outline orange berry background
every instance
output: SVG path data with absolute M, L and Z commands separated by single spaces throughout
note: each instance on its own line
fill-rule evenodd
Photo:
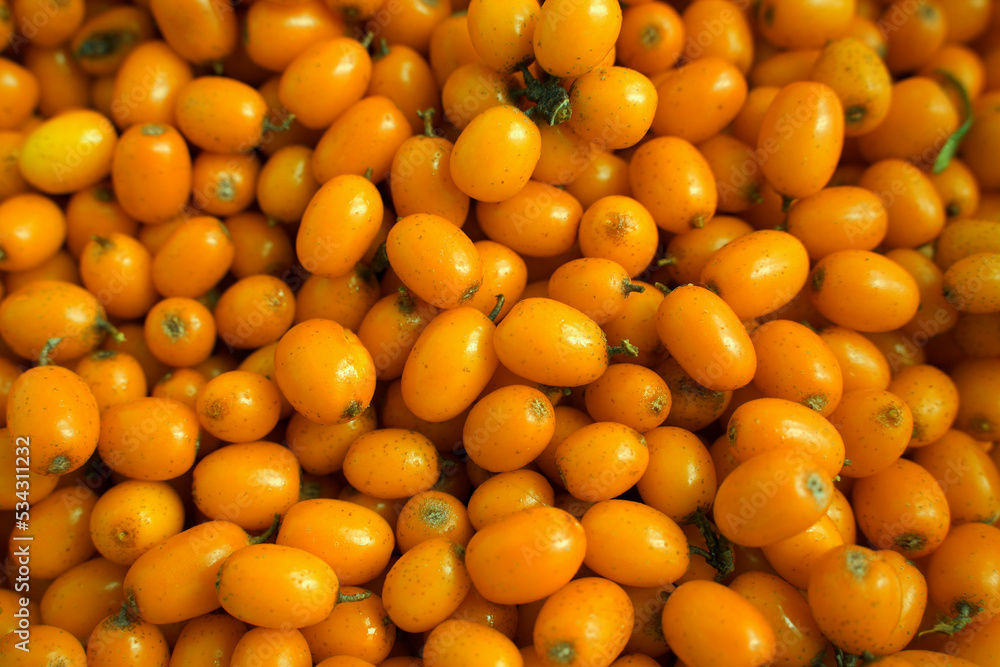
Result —
M 0 539 L 0 666 L 15 667 L 1000 667 L 1000 57 L 1000 5 L 984 0 L 0 0 Z

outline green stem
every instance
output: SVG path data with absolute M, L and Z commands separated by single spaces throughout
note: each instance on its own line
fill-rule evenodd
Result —
M 39 354 L 38 361 L 39 366 L 52 365 L 52 355 L 62 339 L 61 337 L 54 337 L 47 340 Z
M 435 114 L 435 108 L 428 108 L 430 109 L 416 111 L 417 116 L 424 122 L 424 136 L 432 138 L 436 136 L 433 125 L 433 118 Z
M 364 600 L 372 596 L 372 592 L 364 590 L 356 594 L 346 595 L 342 593 L 338 593 L 337 604 L 340 604 L 346 602 L 355 602 Z
M 962 106 L 963 122 L 955 132 L 949 136 L 935 160 L 931 170 L 936 174 L 945 169 L 958 150 L 962 140 L 972 127 L 973 121 L 972 104 L 969 96 L 964 86 L 954 75 L 943 69 L 939 69 L 934 72 L 940 75 L 958 91 Z
M 266 531 L 259 536 L 251 537 L 249 541 L 250 544 L 260 544 L 265 542 L 273 536 L 278 530 L 281 520 L 281 515 L 277 513 L 274 516 L 272 523 Z
M 282 121 L 280 125 L 275 125 L 271 122 L 270 117 L 265 117 L 262 124 L 262 132 L 285 132 L 289 130 L 295 119 L 295 114 L 289 113 Z
M 567 91 L 559 85 L 558 79 L 545 75 L 543 80 L 536 78 L 529 70 L 527 64 L 520 64 L 519 69 L 524 76 L 525 88 L 515 92 L 524 96 L 529 100 L 536 103 L 536 107 L 530 110 L 534 116 L 540 115 L 548 124 L 553 126 L 569 120 L 572 114 L 572 108 Z
M 695 526 L 706 542 L 707 550 L 692 546 L 688 549 L 693 553 L 702 556 L 710 566 L 717 570 L 715 581 L 720 583 L 734 570 L 734 557 L 731 542 L 714 529 L 708 519 L 703 508 L 700 507 L 687 517 L 683 521 Z
M 965 601 L 961 601 L 953 605 L 957 613 L 952 617 L 939 617 L 936 624 L 930 629 L 920 632 L 917 637 L 935 633 L 940 633 L 951 636 L 959 632 L 969 625 L 975 615 L 982 611 L 982 608 Z
M 496 297 L 497 301 L 492 311 L 488 315 L 489 319 L 494 322 L 503 308 L 505 302 L 505 298 L 503 294 L 497 294 Z
M 115 326 L 105 319 L 99 317 L 95 323 L 98 328 L 106 332 L 115 342 L 120 344 L 126 341 L 126 336 L 119 330 Z
M 623 280 L 622 290 L 623 294 L 627 297 L 630 293 L 642 293 L 646 290 L 644 286 L 634 284 L 628 279 Z
M 620 346 L 607 346 L 609 356 L 622 355 L 630 357 L 637 357 L 639 353 L 639 349 L 628 341 L 627 339 L 622 339 Z
M 386 245 L 384 242 L 378 246 L 369 267 L 369 271 L 373 274 L 377 275 L 389 268 L 390 264 L 387 254 Z

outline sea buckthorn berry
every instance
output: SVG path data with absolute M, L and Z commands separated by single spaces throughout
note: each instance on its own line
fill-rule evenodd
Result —
M 233 651 L 231 662 L 231 667 L 250 667 L 261 660 L 261 655 L 268 655 L 277 664 L 292 667 L 308 667 L 312 662 L 309 646 L 302 633 L 296 629 L 277 629 L 258 627 L 247 631 L 238 641 Z
M 44 593 L 38 608 L 31 611 L 40 611 L 45 623 L 64 629 L 82 642 L 87 640 L 94 629 L 104 618 L 120 609 L 124 599 L 122 583 L 128 567 L 114 563 L 102 557 L 96 557 L 68 570 L 54 580 Z M 11 604 L 15 604 L 16 599 L 11 591 Z M 87 600 L 86 605 L 80 605 L 80 600 Z M 10 607 L 12 615 L 14 608 Z
M 645 291 L 635 293 L 626 301 L 625 306 L 617 315 L 602 326 L 609 345 L 613 348 L 622 348 L 625 339 L 639 351 L 635 357 L 623 350 L 612 355 L 613 362 L 637 364 L 651 368 L 665 356 L 666 350 L 656 330 L 656 312 L 665 295 L 652 284 L 636 281 L 636 284 L 644 287 Z
M 487 109 L 477 116 L 464 128 L 456 141 L 450 159 L 451 174 L 457 187 L 472 198 L 487 202 L 500 202 L 517 194 L 527 183 L 540 157 L 541 147 L 540 133 L 534 123 L 518 108 L 507 104 Z M 489 157 L 484 156 L 483 151 L 489 151 Z
M 609 580 L 597 577 L 585 577 L 569 583 L 548 597 L 540 609 L 533 628 L 532 638 L 540 664 L 548 666 L 577 663 L 600 667 L 608 667 L 624 648 L 629 638 L 634 621 L 634 611 L 629 597 L 621 587 Z
M 833 412 L 840 400 L 843 389 L 843 377 L 837 360 L 823 340 L 807 326 L 792 321 L 779 319 L 764 323 L 753 332 L 753 342 L 758 362 L 753 382 L 766 397 L 783 398 L 803 404 L 825 416 Z
M 685 26 L 677 10 L 665 3 L 647 3 L 631 5 L 624 9 L 621 29 L 616 46 L 616 55 L 623 65 L 647 75 L 652 75 L 669 68 L 676 63 L 684 48 Z
M 904 6 L 902 0 L 897 0 L 885 7 L 880 20 L 892 22 L 898 28 L 886 35 L 887 51 L 885 58 L 888 68 L 895 76 L 917 69 L 933 57 L 945 40 L 947 28 L 945 23 L 946 17 L 936 3 L 921 0 L 914 6 L 908 4 Z
M 276 544 L 299 548 L 317 556 L 332 567 L 342 585 L 363 584 L 375 578 L 389 562 L 393 544 L 392 530 L 387 522 L 372 509 L 338 499 L 314 498 L 297 502 L 286 512 L 276 538 Z M 315 526 L 322 526 L 322 530 L 317 530 Z
M 850 477 L 866 477 L 885 470 L 903 454 L 913 435 L 913 413 L 903 399 L 890 392 L 871 389 L 862 389 L 844 394 L 840 403 L 829 419 L 843 438 L 846 458 L 851 463 L 845 465 L 840 474 Z
M 36 267 L 57 253 L 67 235 L 67 219 L 60 207 L 47 197 L 30 193 L 16 194 L 0 203 L 0 268 L 9 271 L 22 271 Z
M 824 45 L 818 44 L 822 49 L 811 70 L 810 79 L 828 85 L 836 94 L 844 111 L 844 136 L 859 136 L 870 132 L 879 126 L 886 119 L 892 98 L 892 79 L 880 55 L 861 40 L 851 36 L 843 36 Z
M 306 474 L 328 475 L 342 469 L 343 461 L 350 443 L 359 436 L 376 429 L 376 416 L 374 411 L 369 409 L 353 420 L 342 424 L 328 425 L 321 425 L 310 421 L 299 413 L 293 413 L 286 427 L 286 437 L 289 448 L 293 451 Z
M 571 251 L 578 237 L 583 209 L 575 197 L 562 189 L 530 179 L 518 192 L 499 202 L 477 201 L 475 208 L 475 214 L 482 230 L 490 239 L 503 244 L 525 257 L 551 257 Z
M 378 379 L 385 380 L 396 379 L 402 374 L 406 360 L 418 337 L 434 317 L 438 310 L 407 290 L 385 296 L 368 309 L 357 330 L 357 334 L 362 343 L 372 355 Z
M 569 100 L 573 110 L 566 124 L 573 134 L 585 145 L 595 145 L 607 149 L 624 149 L 637 144 L 646 134 L 654 120 L 654 115 L 658 106 L 658 91 L 646 76 L 626 67 L 601 67 L 597 68 L 575 79 L 570 90 Z M 717 86 L 718 94 L 723 95 L 722 86 Z
M 554 434 L 555 420 L 551 403 L 539 390 L 521 385 L 512 385 L 494 390 L 476 402 L 466 419 L 463 431 L 463 442 L 466 453 L 478 465 L 491 472 L 505 472 L 520 468 L 534 460 L 546 446 Z
M 674 427 L 660 427 L 644 433 L 649 451 L 649 465 L 637 484 L 637 489 L 644 503 L 660 511 L 676 522 L 681 522 L 699 509 L 707 510 L 717 490 L 717 475 L 709 451 L 698 437 L 686 430 Z
M 586 547 L 585 533 L 581 524 L 566 511 L 552 507 L 537 507 L 518 512 L 498 522 L 486 526 L 474 534 L 467 547 L 465 562 L 475 588 L 488 600 L 502 604 L 524 604 L 544 599 L 568 583 L 583 563 Z M 529 565 L 522 555 L 527 548 L 535 557 Z
M 52 579 L 85 562 L 97 553 L 90 536 L 89 522 L 99 497 L 84 486 L 59 488 L 30 508 L 30 524 L 14 528 L 5 544 L 12 554 L 26 541 L 32 541 L 34 546 L 31 562 L 31 572 L 39 578 Z
M 776 664 L 790 665 L 806 665 L 823 652 L 828 643 L 822 634 L 803 596 L 789 583 L 774 575 L 764 572 L 750 571 L 737 576 L 729 585 L 730 590 L 737 592 L 761 612 L 774 633 Z
M 687 541 L 678 525 L 669 517 L 658 510 L 641 503 L 614 499 L 595 503 L 580 519 L 586 533 L 587 549 L 584 563 L 596 573 L 622 585 L 649 587 L 672 583 L 682 576 L 689 566 Z
M 608 366 L 609 350 L 603 333 L 597 323 L 578 310 L 555 300 L 546 298 L 528 298 L 519 302 L 497 327 L 495 336 L 496 354 L 505 367 L 532 381 L 551 386 L 573 387 L 588 384 L 601 376 Z
M 230 660 L 240 639 L 246 634 L 247 628 L 244 623 L 226 614 L 209 614 L 192 619 L 185 623 L 178 636 L 171 652 L 171 663 L 180 664 L 188 661 L 192 662 L 210 660 L 215 656 L 224 661 Z
M 582 258 L 565 263 L 555 270 L 549 280 L 548 289 L 549 297 L 573 307 L 581 311 L 601 326 L 623 309 L 627 297 L 634 292 L 642 292 L 645 288 L 633 285 L 626 270 L 619 264 L 611 260 L 599 258 Z
M 958 391 L 953 381 L 942 371 L 930 365 L 915 365 L 901 370 L 895 375 L 889 385 L 888 390 L 903 399 L 910 408 L 913 418 L 913 436 L 909 444 L 913 447 L 921 447 L 939 439 L 950 429 L 954 422 L 958 411 Z
M 933 260 L 918 250 L 909 248 L 896 248 L 886 253 L 887 257 L 897 263 L 912 276 L 918 286 L 920 302 L 917 314 L 905 325 L 901 328 L 902 334 L 911 337 L 919 347 L 924 345 L 924 338 L 938 335 L 954 328 L 959 322 L 958 312 L 948 300 L 943 288 L 943 273 Z
M 836 524 L 825 514 L 816 522 L 801 532 L 783 540 L 762 547 L 762 552 L 767 561 L 784 580 L 798 588 L 805 589 L 808 585 L 809 575 L 817 560 L 831 549 L 846 543 Z
M 1000 474 L 995 463 L 973 438 L 957 430 L 949 430 L 935 441 L 921 447 L 914 452 L 913 460 L 933 476 L 941 487 L 948 502 L 952 523 L 956 525 L 973 522 L 993 523 L 995 518 L 1000 512 Z
M 383 216 L 383 204 L 377 189 L 368 179 L 352 174 L 346 174 L 327 180 L 311 199 L 302 217 L 302 221 L 296 236 L 296 253 L 300 263 L 310 273 L 327 276 L 339 276 L 347 274 L 365 255 L 368 248 L 377 235 Z
M 311 165 L 314 176 L 321 184 L 343 174 L 364 175 L 370 170 L 372 183 L 381 183 L 390 172 L 393 157 L 399 148 L 412 135 L 412 129 L 405 115 L 391 99 L 382 95 L 371 95 L 356 102 L 343 112 L 324 133 L 315 146 Z
M 472 526 L 477 529 L 503 519 L 519 511 L 533 507 L 544 506 L 555 506 L 555 495 L 552 487 L 543 475 L 528 469 L 520 469 L 494 475 L 478 485 L 468 500 L 468 513 Z
M 347 422 L 355 418 L 366 410 L 372 399 L 375 387 L 375 370 L 371 356 L 354 333 L 331 321 L 315 319 L 298 324 L 283 335 L 275 351 L 275 378 L 282 393 L 299 412 L 316 423 L 329 425 Z
M 123 604 L 118 612 L 111 614 L 97 625 L 87 643 L 87 664 L 102 667 L 119 664 L 120 656 L 128 656 L 128 660 L 140 664 L 164 664 L 169 660 L 170 650 L 162 630 L 155 625 L 138 617 L 132 609 Z
M 888 216 L 884 245 L 895 248 L 914 248 L 933 239 L 941 232 L 946 220 L 943 204 L 931 181 L 924 173 L 908 162 L 897 158 L 888 158 L 871 164 L 860 176 L 857 185 L 873 192 L 884 204 Z
M 419 543 L 404 553 L 389 569 L 384 582 L 382 595 L 388 616 L 397 627 L 408 632 L 423 632 L 431 630 L 450 617 L 462 602 L 473 585 L 464 564 L 465 547 L 446 538 L 434 538 Z
M 57 366 L 38 366 L 24 372 L 11 384 L 7 399 L 6 420 L 12 446 L 20 449 L 26 446 L 30 448 L 30 467 L 33 472 L 43 475 L 64 475 L 83 466 L 96 449 L 101 425 L 97 400 L 88 385 L 76 373 Z
M 861 155 L 870 163 L 889 158 L 905 159 L 920 164 L 929 164 L 933 162 L 943 143 L 942 139 L 953 134 L 960 124 L 959 114 L 940 83 L 929 77 L 915 76 L 896 83 L 893 87 L 888 112 L 882 124 L 858 139 L 858 147 Z M 903 126 L 907 127 L 905 133 L 897 131 Z M 918 99 L 920 107 L 914 106 Z
M 152 276 L 153 257 L 145 247 L 132 236 L 117 232 L 112 232 L 105 237 L 95 236 L 83 249 L 79 262 L 80 275 L 83 285 L 100 300 L 111 316 L 126 319 L 144 316 L 159 298 Z
M 71 109 L 48 119 L 28 134 L 21 149 L 18 163 L 22 174 L 26 181 L 36 188 L 48 194 L 68 194 L 97 184 L 110 174 L 118 137 L 114 127 L 108 118 L 97 112 L 85 109 Z M 72 156 L 74 167 L 67 164 Z
M 391 267 L 407 288 L 429 303 L 440 308 L 451 308 L 462 305 L 476 294 L 483 282 L 483 265 L 478 251 L 469 237 L 448 220 L 434 214 L 414 214 L 401 219 L 391 228 L 386 243 L 386 252 Z
M 1000 359 L 972 359 L 961 361 L 950 370 L 950 377 L 958 389 L 959 397 L 959 408 L 954 427 L 981 441 L 993 441 L 1000 427 L 1000 411 L 994 398 L 996 389 L 1000 384 Z
M 300 471 L 293 455 L 283 446 L 269 442 L 251 442 L 229 445 L 220 448 L 203 458 L 194 468 L 191 494 L 197 508 L 208 518 L 230 520 L 246 530 L 262 530 L 271 525 L 276 514 L 283 514 L 299 500 Z
M 834 252 L 842 250 L 875 250 L 885 237 L 888 229 L 888 212 L 876 192 L 854 186 L 835 186 L 825 188 L 817 193 L 796 201 L 789 210 L 786 223 L 788 233 L 796 237 L 805 247 L 811 259 L 818 260 Z
M 656 225 L 651 215 L 638 201 L 626 196 L 611 195 L 599 199 L 590 204 L 584 212 L 579 225 L 578 238 L 581 251 L 585 257 L 600 257 L 614 261 L 623 266 L 630 276 L 636 276 L 645 270 L 654 257 L 658 238 Z
M 556 467 L 562 484 L 575 498 L 593 502 L 615 498 L 636 484 L 645 472 L 649 461 L 649 453 L 644 437 L 632 428 L 615 422 L 597 422 L 574 431 L 559 444 L 555 451 Z
M 844 464 L 845 450 L 843 438 L 830 422 L 816 411 L 798 403 L 779 398 L 759 398 L 750 400 L 736 408 L 728 421 L 727 434 L 729 449 L 736 461 L 742 462 L 766 452 L 775 451 L 805 452 L 824 468 L 831 478 L 839 473 Z
M 258 440 L 266 436 L 279 421 L 281 407 L 279 390 L 272 381 L 260 374 L 241 370 L 236 370 L 222 373 L 209 381 L 198 395 L 196 408 L 200 425 L 211 435 L 228 442 L 248 442 Z
M 107 333 L 119 343 L 125 338 L 107 319 L 105 310 L 96 296 L 79 286 L 60 280 L 40 280 L 26 284 L 4 298 L 0 304 L 0 334 L 11 350 L 19 357 L 44 363 L 63 362 L 75 359 L 93 350 L 104 340 Z
M 888 653 L 906 647 L 916 636 L 924 620 L 928 599 L 928 592 L 926 580 L 922 572 L 906 557 L 895 552 L 885 552 L 884 556 L 886 560 L 897 567 L 902 595 L 903 608 L 896 628 L 883 649 Z
M 241 153 L 252 150 L 260 143 L 262 134 L 266 128 L 267 106 L 265 100 L 257 90 L 237 80 L 226 77 L 205 76 L 194 79 L 178 90 L 176 105 L 176 127 L 190 142 L 206 151 L 227 154 Z
M 735 118 L 746 99 L 747 83 L 742 73 L 730 62 L 718 57 L 703 57 L 665 72 L 657 79 L 656 94 L 659 98 L 652 121 L 653 132 L 661 136 L 672 136 L 697 144 L 702 142 L 717 134 Z
M 833 174 L 841 155 L 844 133 L 844 112 L 834 90 L 822 83 L 802 81 L 788 84 L 774 98 L 764 115 L 756 145 L 758 152 L 764 156 L 761 167 L 768 182 L 784 197 L 799 198 L 815 194 L 826 186 Z
M 667 274 L 677 283 L 681 285 L 699 282 L 703 268 L 714 252 L 738 237 L 754 231 L 752 226 L 739 218 L 728 216 L 715 216 L 702 227 L 674 236 L 668 244 L 663 261 Z
M 662 627 L 667 642 L 674 653 L 689 665 L 759 667 L 770 664 L 776 655 L 775 635 L 765 616 L 749 601 L 739 593 L 712 581 L 689 581 L 678 587 L 667 599 L 662 612 Z M 717 620 L 707 628 L 697 620 L 707 614 Z
M 992 575 L 997 569 L 1000 550 L 1000 529 L 983 523 L 971 523 L 954 527 L 930 557 L 926 571 L 929 598 L 931 602 L 951 618 L 956 630 L 967 624 L 970 617 L 978 621 L 984 621 L 995 616 L 1000 608 L 1000 587 Z
M 616 421 L 644 433 L 661 425 L 668 415 L 671 407 L 671 396 L 665 381 L 652 370 L 635 364 L 616 364 L 609 367 L 602 376 L 585 389 L 585 403 L 589 414 L 597 421 Z
M 136 124 L 124 132 L 116 147 L 111 175 L 118 201 L 125 212 L 143 222 L 158 223 L 167 221 L 181 213 L 191 194 L 192 182 L 192 166 L 190 154 L 181 134 L 170 125 L 155 123 Z
M 278 341 L 291 325 L 296 314 L 295 298 L 287 285 L 280 279 L 267 275 L 256 275 L 239 280 L 228 288 L 219 298 L 214 310 L 217 330 L 220 338 L 228 347 L 240 349 L 256 349 Z
M 912 461 L 900 459 L 881 472 L 858 480 L 852 488 L 852 501 L 859 528 L 878 549 L 892 549 L 912 560 L 933 552 L 944 539 L 950 527 L 950 511 L 943 490 L 930 473 Z
M 403 553 L 423 541 L 437 537 L 444 537 L 464 546 L 468 543 L 475 531 L 465 505 L 453 495 L 441 491 L 431 490 L 416 494 L 408 500 L 400 511 L 396 529 L 396 542 Z
M 147 314 L 144 325 L 144 340 L 152 356 L 161 363 L 176 367 L 191 367 L 203 362 L 210 356 L 215 344 L 216 330 L 215 323 L 211 313 L 203 304 L 193 299 L 185 297 L 174 297 L 161 300 L 153 306 Z
M 320 622 L 332 612 L 338 601 L 339 583 L 333 569 L 319 558 L 301 549 L 275 544 L 253 544 L 238 549 L 224 561 L 219 571 L 217 585 L 219 600 L 223 608 L 234 617 L 249 624 L 269 628 L 305 627 Z
M 220 607 L 215 585 L 218 571 L 224 560 L 236 550 L 250 543 L 251 538 L 242 528 L 228 521 L 209 521 L 197 525 L 161 542 L 146 552 L 128 569 L 123 586 L 127 598 L 133 600 L 141 617 L 157 624 L 173 623 L 190 619 L 210 612 Z M 161 577 L 180 572 L 188 573 L 178 579 L 174 586 L 166 587 L 157 584 Z
M 632 196 L 632 191 L 628 171 L 628 163 L 612 151 L 605 151 L 595 150 L 588 154 L 588 161 L 574 181 L 565 187 L 566 191 L 578 200 L 583 206 L 588 207 L 601 198 L 607 196 Z
M 810 526 L 824 514 L 832 499 L 832 482 L 825 470 L 809 454 L 789 449 L 779 449 L 757 455 L 742 463 L 720 483 L 714 506 L 714 517 L 721 533 L 735 543 L 752 547 L 764 546 L 789 537 Z
M 152 265 L 152 279 L 157 291 L 167 297 L 180 297 L 197 298 L 209 290 L 225 276 L 234 259 L 235 249 L 227 228 L 219 219 L 211 216 L 198 216 L 185 221 L 169 235 L 161 247 L 154 253 Z M 190 253 L 196 253 L 205 261 L 196 267 L 191 267 Z
M 713 390 L 702 385 L 683 369 L 675 358 L 669 357 L 652 369 L 665 380 L 671 393 L 672 401 L 671 410 L 663 425 L 682 428 L 692 431 L 701 430 L 717 419 L 724 413 L 733 397 L 734 392 L 729 390 Z
M 448 619 L 435 627 L 429 634 L 423 650 L 423 666 L 428 667 L 456 667 L 467 664 L 474 664 L 492 667 L 516 667 L 525 663 L 514 642 L 495 629 L 472 621 Z M 399 663 L 405 667 L 408 663 Z
M 487 66 L 501 72 L 513 72 L 522 64 L 530 62 L 533 58 L 533 32 L 540 15 L 540 3 L 536 0 L 524 0 L 508 3 L 485 0 L 474 0 L 468 4 L 468 25 L 469 37 L 476 52 Z
M 967 256 L 955 262 L 945 271 L 942 288 L 946 299 L 959 311 L 977 314 L 1000 312 L 1000 252 L 982 252 Z
M 741 321 L 755 318 L 778 310 L 794 298 L 805 284 L 808 273 L 809 258 L 805 246 L 790 233 L 774 230 L 759 230 L 736 238 L 719 249 L 709 258 L 701 272 L 701 282 L 724 299 Z
M 547 7 L 542 5 L 533 35 L 534 56 L 541 69 L 555 77 L 581 76 L 596 67 L 614 47 L 620 33 L 622 22 L 622 11 L 619 4 L 610 0 L 586 0 L 579 5 L 571 7 L 551 5 Z M 587 39 L 570 39 L 569 35 L 587 35 Z
M 757 363 L 751 340 L 733 309 L 719 296 L 707 289 L 694 285 L 684 285 L 670 292 L 661 302 L 657 312 L 657 330 L 661 340 L 673 357 L 690 376 L 701 385 L 712 390 L 733 390 L 748 384 L 753 378 Z
M 343 467 L 344 475 L 352 486 L 363 493 L 385 499 L 404 498 L 429 489 L 437 482 L 440 472 L 438 453 L 433 444 L 425 436 L 413 431 L 383 428 L 359 436 L 348 448 Z
M 807 285 L 810 300 L 820 313 L 838 325 L 863 332 L 879 332 L 890 331 L 904 325 L 916 314 L 919 304 L 919 291 L 913 278 L 901 267 L 890 259 L 869 251 L 857 250 L 844 250 L 829 254 L 818 262 L 812 270 Z
M 843 650 L 859 653 L 866 651 L 882 654 L 882 648 L 893 635 L 902 612 L 903 600 L 897 567 L 879 552 L 855 545 L 842 545 L 830 550 L 816 562 L 810 575 L 808 589 L 808 601 L 814 617 L 824 635 Z
M 854 3 L 837 0 L 832 0 L 808 6 L 803 6 L 791 0 L 766 0 L 758 9 L 758 27 L 763 37 L 776 46 L 788 49 L 799 49 L 823 46 L 827 42 L 840 36 L 846 29 L 854 10 Z
M 494 325 L 488 316 L 473 308 L 464 306 L 447 310 L 434 317 L 420 334 L 406 358 L 401 377 L 401 397 L 405 406 L 417 419 L 437 423 L 455 419 L 470 407 L 488 384 L 499 363 Z M 447 447 L 455 442 L 456 438 L 449 441 Z
M 96 548 L 109 561 L 122 565 L 131 565 L 143 553 L 160 542 L 182 531 L 184 519 L 183 498 L 165 482 L 127 480 L 116 485 L 103 494 L 95 505 L 90 520 L 90 534 Z
M 151 0 L 150 9 L 157 24 L 171 48 L 188 61 L 197 64 L 202 64 L 220 60 L 231 54 L 236 49 L 238 38 L 237 19 L 234 13 L 225 8 L 204 3 L 199 0 L 187 0 L 180 2 L 171 2 L 167 0 Z
M 634 196 L 650 213 L 658 227 L 678 234 L 702 226 L 712 218 L 716 211 L 718 196 L 715 178 L 708 163 L 691 143 L 677 137 L 658 137 L 643 143 L 635 152 L 629 164 L 629 177 Z
M 301 51 L 282 71 L 279 86 L 280 103 L 305 127 L 318 130 L 326 129 L 353 104 L 364 96 L 371 78 L 372 62 L 366 48 L 359 42 L 348 37 L 331 35 L 330 39 L 318 42 Z
M 394 208 L 399 216 L 404 217 L 418 213 L 428 213 L 440 216 L 460 227 L 466 222 L 471 199 L 455 185 L 450 169 L 450 157 L 454 149 L 453 142 L 436 135 L 432 124 L 433 116 L 429 111 L 422 111 L 421 117 L 425 126 L 423 134 L 414 135 L 405 141 L 394 154 L 389 179 L 390 190 Z

